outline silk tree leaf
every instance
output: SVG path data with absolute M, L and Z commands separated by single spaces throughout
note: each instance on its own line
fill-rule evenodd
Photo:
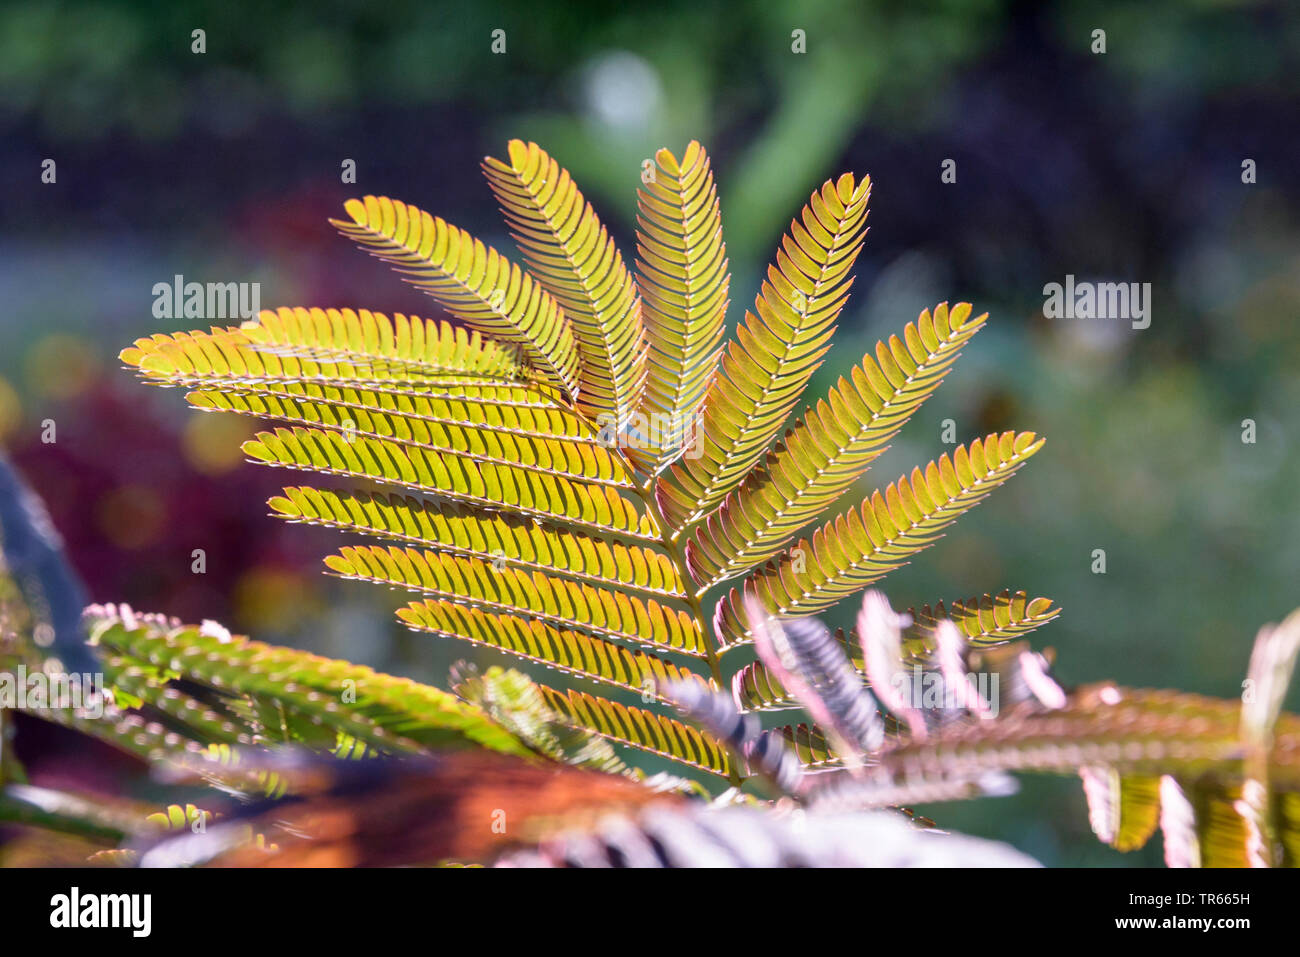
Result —
M 351 199 L 344 205 L 352 221 L 330 220 L 339 231 L 399 269 L 413 284 L 435 298 L 452 315 L 492 338 L 517 345 L 525 358 L 544 380 L 576 397 L 580 390 L 580 359 L 570 322 L 560 306 L 534 277 L 466 232 L 417 208 L 385 197 L 366 196 L 363 200 Z
M 382 750 L 418 753 L 433 747 L 470 743 L 512 752 L 520 750 L 516 742 L 502 729 L 446 692 L 405 679 L 384 675 L 364 667 L 239 637 L 212 623 L 197 627 L 157 615 L 138 615 L 127 607 L 95 606 L 88 612 L 92 641 L 116 655 L 161 668 L 190 681 L 226 692 L 271 702 L 336 731 L 343 731 Z
M 686 611 L 612 589 L 606 589 L 479 560 L 396 546 L 346 547 L 325 562 L 337 575 L 402 587 L 434 599 L 431 607 L 448 602 L 472 605 L 491 614 L 517 615 L 566 630 L 592 631 L 622 641 L 702 656 L 704 647 L 698 622 Z
M 614 774 L 635 775 L 635 771 L 624 763 L 607 740 L 591 732 L 563 725 L 547 707 L 537 684 L 521 672 L 494 666 L 482 671 L 469 662 L 458 662 L 452 671 L 452 688 L 458 697 L 480 708 L 532 749 L 556 761 Z
M 903 335 L 881 343 L 853 370 L 851 380 L 842 378 L 825 400 L 809 410 L 767 458 L 764 466 L 729 494 L 707 524 L 698 528 L 686 547 L 688 564 L 701 592 L 776 555 L 794 533 L 817 517 L 864 473 L 916 410 L 939 386 L 961 349 L 985 323 L 987 313 L 971 319 L 971 305 L 961 302 L 950 310 L 945 302 L 907 326 Z
M 289 307 L 262 311 L 256 321 L 247 321 L 240 326 L 142 337 L 120 354 L 122 361 L 148 381 L 160 384 L 212 381 L 233 383 L 292 382 L 323 379 L 350 380 L 375 384 L 433 384 L 458 380 L 509 383 L 523 374 L 513 349 L 449 323 L 366 310 Z
M 338 432 L 347 442 L 359 437 L 390 442 L 447 459 L 468 459 L 498 468 L 540 473 L 617 488 L 630 488 L 633 484 L 626 464 L 592 437 L 574 437 L 528 432 L 517 426 L 463 425 L 440 416 L 377 410 L 364 395 L 350 394 L 306 399 L 262 392 L 247 396 L 207 391 L 190 393 L 187 398 L 194 406 L 210 411 L 224 411 Z
M 682 459 L 662 475 L 656 485 L 657 498 L 670 526 L 682 530 L 713 512 L 727 494 L 745 478 L 772 442 L 827 352 L 829 340 L 852 283 L 848 275 L 864 240 L 870 181 L 847 174 L 835 182 L 827 181 L 803 209 L 801 219 L 792 222 L 751 311 L 737 330 L 735 339 L 722 354 L 718 374 L 708 391 L 694 455 Z
M 512 139 L 508 145 L 508 162 L 489 157 L 481 164 L 531 273 L 563 309 L 572 329 L 580 364 L 579 408 L 596 421 L 607 419 L 616 432 L 624 429 L 640 400 L 645 381 L 646 342 L 642 319 L 642 304 L 635 285 L 614 242 L 566 170 L 537 145 Z
M 644 547 L 607 541 L 567 529 L 506 514 L 408 496 L 358 492 L 343 493 L 333 490 L 299 486 L 284 488 L 284 495 L 269 500 L 274 515 L 291 522 L 322 525 L 415 545 L 431 546 L 442 552 L 528 570 L 568 576 L 578 580 L 666 600 L 685 598 L 685 587 L 677 568 L 665 555 Z
M 629 445 L 628 456 L 655 475 L 692 445 L 705 395 L 715 376 L 723 333 L 731 279 L 722 234 L 720 211 L 708 156 L 697 142 L 691 141 L 680 160 L 665 148 L 656 154 L 655 175 L 638 190 L 638 254 L 636 280 L 642 298 L 649 372 L 637 428 L 645 432 Z
M 950 461 L 947 455 L 869 497 L 858 510 L 851 510 L 831 521 L 755 573 L 743 586 L 743 594 L 758 599 L 771 613 L 781 617 L 799 617 L 823 609 L 875 582 L 939 539 L 941 531 L 1014 474 L 1045 442 L 1033 433 L 1004 432 L 958 448 Z M 749 637 L 740 606 L 742 590 L 733 588 L 719 604 L 714 623 L 722 646 L 730 646 Z
M 350 438 L 336 431 L 296 428 L 262 432 L 242 446 L 251 459 L 271 466 L 371 480 L 407 490 L 430 494 L 456 503 L 524 515 L 592 534 L 648 542 L 658 540 L 651 519 L 615 489 L 540 471 L 521 472 L 517 469 L 476 462 L 472 456 L 443 456 L 387 440 L 358 436 Z
M 542 685 L 540 689 L 548 707 L 565 723 L 597 733 L 616 743 L 657 755 L 696 769 L 725 777 L 731 769 L 726 746 L 708 734 L 674 719 L 653 712 L 575 690 L 565 692 Z

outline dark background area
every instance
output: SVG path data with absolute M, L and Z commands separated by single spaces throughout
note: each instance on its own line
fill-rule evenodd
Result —
M 1300 454 L 1300 228 L 1300 6 L 1280 2 L 1012 3 L 566 3 L 235 5 L 9 2 L 0 7 L 0 171 L 5 187 L 0 252 L 0 438 L 46 500 L 93 601 L 121 601 L 441 682 L 455 652 L 401 629 L 390 614 L 399 596 L 318 574 L 336 536 L 270 520 L 262 504 L 286 475 L 245 465 L 237 448 L 246 424 L 186 411 L 181 395 L 143 387 L 119 367 L 117 352 L 136 338 L 189 326 L 152 316 L 155 282 L 261 282 L 261 305 L 348 306 L 436 315 L 435 305 L 342 240 L 326 222 L 350 195 L 388 194 L 430 209 L 503 249 L 512 248 L 477 164 L 513 137 L 536 140 L 570 170 L 630 256 L 640 164 L 658 148 L 700 139 L 713 155 L 733 273 L 731 323 L 742 315 L 787 223 L 817 184 L 848 169 L 874 178 L 870 233 L 835 346 L 809 394 L 820 395 L 870 348 L 936 302 L 967 300 L 992 317 L 944 385 L 857 489 L 858 497 L 942 452 L 941 422 L 954 418 L 960 442 L 1000 428 L 1035 429 L 1050 440 L 1033 463 L 884 587 L 897 607 L 1010 588 L 1053 597 L 1066 611 L 1034 640 L 1057 651 L 1061 677 L 1238 695 L 1255 628 L 1300 604 Z M 1030 781 L 1016 798 L 928 810 L 944 824 L 1009 840 L 1049 864 L 1154 864 L 1160 848 L 1119 856 L 1091 838 L 1077 781 Z M 1079 280 L 1151 283 L 1152 324 L 1043 318 L 1043 287 L 1072 273 Z M 357 185 L 339 182 L 343 160 L 356 160 Z M 192 549 L 206 550 L 207 574 L 191 573 Z M 57 182 L 40 182 L 43 159 L 57 161 Z M 191 53 L 192 30 L 206 30 L 206 54 Z M 940 182 L 943 160 L 956 160 L 957 182 Z M 506 54 L 491 53 L 492 30 L 505 30 Z M 793 30 L 806 31 L 806 54 L 791 52 Z M 1091 572 L 1096 548 L 1106 549 L 1107 573 Z M 1257 442 L 1242 443 L 1242 420 L 1256 422 Z M 57 442 L 40 441 L 44 420 L 56 422 Z M 1255 161 L 1257 182 L 1242 183 L 1243 160 Z M 1106 53 L 1092 53 L 1095 29 L 1105 30 Z

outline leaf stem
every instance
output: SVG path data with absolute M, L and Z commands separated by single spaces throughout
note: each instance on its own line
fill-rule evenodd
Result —
M 718 689 L 723 691 L 724 685 L 719 658 L 710 631 L 710 623 L 704 614 L 700 600 L 701 594 L 695 592 L 690 586 L 691 578 L 690 572 L 676 538 L 664 534 L 665 521 L 653 496 L 653 475 L 643 484 L 634 485 L 638 496 L 651 516 L 663 547 L 676 567 L 685 587 L 686 601 L 699 626 L 707 663 L 712 677 Z M 739 787 L 742 782 L 734 761 L 728 761 L 728 780 L 733 787 Z
M 666 521 L 653 494 L 655 479 L 653 474 L 647 475 L 643 483 L 635 479 L 638 470 L 621 446 L 616 444 L 614 449 L 632 480 L 628 490 L 635 494 L 650 518 L 658 539 L 656 543 L 664 549 L 680 576 L 685 594 L 684 599 L 699 628 L 710 674 L 718 690 L 723 690 L 724 684 L 720 662 L 710 631 L 710 622 L 704 614 L 700 599 L 691 586 L 692 577 L 678 542 L 678 537 L 665 534 Z M 570 411 L 598 437 L 602 434 L 588 416 L 574 406 L 570 406 Z M 734 760 L 729 760 L 727 778 L 732 787 L 739 787 L 743 782 Z

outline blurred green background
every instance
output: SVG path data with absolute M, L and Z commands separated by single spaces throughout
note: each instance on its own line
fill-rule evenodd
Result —
M 1054 598 L 1066 613 L 1034 639 L 1057 650 L 1061 677 L 1237 695 L 1255 629 L 1300 604 L 1300 416 L 1300 8 L 1295 4 L 1163 0 L 1042 5 L 977 0 L 942 3 L 542 3 L 237 5 L 178 1 L 169 4 L 10 2 L 0 7 L 0 168 L 5 186 L 0 256 L 0 436 L 48 502 L 93 599 L 225 622 L 233 629 L 441 682 L 453 652 L 399 628 L 389 612 L 399 597 L 317 574 L 335 536 L 273 522 L 260 504 L 285 477 L 242 464 L 243 423 L 186 413 L 180 396 L 138 386 L 114 358 L 134 338 L 185 326 L 152 317 L 152 286 L 180 274 L 193 281 L 260 281 L 262 305 L 357 306 L 430 315 L 434 305 L 338 237 L 326 221 L 351 194 L 390 194 L 431 209 L 504 249 L 511 248 L 477 165 L 513 137 L 536 140 L 569 168 L 630 256 L 640 164 L 658 148 L 700 139 L 713 155 L 733 271 L 731 323 L 742 315 L 786 224 L 818 183 L 847 169 L 874 177 L 870 235 L 834 348 L 811 393 L 820 394 L 869 349 L 936 301 L 968 300 L 993 317 L 945 384 L 863 482 L 862 494 L 942 452 L 942 421 L 953 418 L 960 442 L 1000 428 L 1035 429 L 1050 440 L 1030 466 L 885 587 L 896 607 L 1011 588 Z M 1117 855 L 1091 838 L 1078 782 L 1029 780 L 1018 797 L 929 810 L 944 824 L 1008 840 L 1049 864 L 1156 864 L 1159 841 L 1138 854 Z M 1152 326 L 1140 332 L 1119 321 L 1043 319 L 1043 285 L 1066 277 L 1152 284 Z M 191 574 L 192 549 L 207 551 L 207 574 Z M 344 159 L 356 161 L 357 186 L 339 182 Z M 43 159 L 57 161 L 56 183 L 40 182 Z M 206 31 L 206 53 L 191 53 L 193 29 Z M 944 160 L 956 160 L 957 182 L 940 182 Z M 1106 550 L 1106 574 L 1091 573 L 1096 548 Z M 1242 443 L 1242 420 L 1255 421 L 1257 442 Z M 1242 183 L 1243 160 L 1255 160 L 1257 182 Z M 490 52 L 495 29 L 505 30 L 506 53 Z M 805 31 L 806 53 L 792 52 L 794 30 Z M 1105 30 L 1106 53 L 1092 53 L 1096 29 Z M 58 441 L 39 440 L 50 418 Z

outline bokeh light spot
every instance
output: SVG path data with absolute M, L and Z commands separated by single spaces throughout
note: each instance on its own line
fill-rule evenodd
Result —
M 27 354 L 25 371 L 32 390 L 36 395 L 56 399 L 70 399 L 86 391 L 98 377 L 100 369 L 100 358 L 87 340 L 63 334 L 53 334 L 42 338 L 33 345 Z
M 251 421 L 230 414 L 200 413 L 190 417 L 184 428 L 181 438 L 183 455 L 190 466 L 201 473 L 212 476 L 224 474 L 243 463 L 245 457 L 240 445 L 255 434 L 255 430 Z
M 140 549 L 157 541 L 164 526 L 166 511 L 164 504 L 157 492 L 147 487 L 139 485 L 126 485 L 114 489 L 101 496 L 96 505 L 96 520 L 101 530 L 115 545 L 124 549 Z

